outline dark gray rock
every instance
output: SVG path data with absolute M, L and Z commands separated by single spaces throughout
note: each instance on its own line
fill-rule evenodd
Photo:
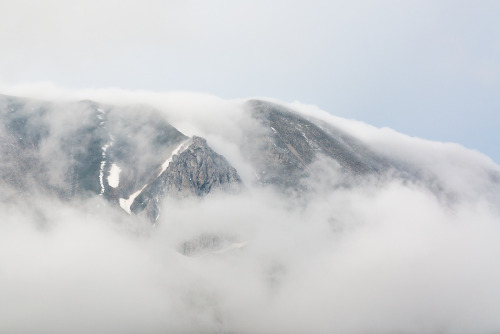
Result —
M 41 184 L 49 191 L 57 191 L 50 183 L 49 174 L 42 157 L 40 153 L 40 146 L 43 139 L 48 136 L 49 131 L 49 127 L 44 118 L 47 111 L 45 104 L 30 105 L 28 100 L 4 95 L 0 95 L 0 183 L 10 186 L 20 192 L 30 192 L 37 184 Z
M 0 138 L 0 149 L 2 154 L 0 174 L 1 179 L 20 190 L 28 190 L 35 186 L 55 194 L 61 198 L 68 199 L 78 196 L 91 196 L 96 193 L 112 200 L 129 193 L 140 185 L 151 181 L 151 174 L 163 161 L 163 157 L 169 153 L 175 145 L 188 138 L 162 119 L 157 111 L 144 107 L 116 108 L 99 104 L 91 101 L 82 101 L 75 103 L 51 103 L 7 96 L 0 96 L 0 118 L 2 126 Z M 115 189 L 109 185 L 107 178 L 113 163 L 120 167 L 120 185 Z
M 165 185 L 165 191 L 170 195 L 177 197 L 185 197 L 190 195 L 203 196 L 214 190 L 240 190 L 241 180 L 237 172 L 222 155 L 219 155 L 208 146 L 206 140 L 200 137 L 194 136 L 191 143 L 187 149 L 178 155 L 174 156 L 165 173 L 159 178 L 159 182 L 163 181 Z
M 149 218 L 156 221 L 159 213 L 158 204 L 161 198 L 168 196 L 176 198 L 183 198 L 191 196 L 202 197 L 209 193 L 216 191 L 238 191 L 241 187 L 241 179 L 237 172 L 224 157 L 213 151 L 207 144 L 206 140 L 200 137 L 194 136 L 190 142 L 185 144 L 187 148 L 180 153 L 172 157 L 172 160 L 165 171 L 151 184 L 144 189 L 131 206 L 132 212 L 138 212 L 145 210 Z
M 269 102 L 257 100 L 249 100 L 246 108 L 260 125 L 262 130 L 249 132 L 244 149 L 248 159 L 255 167 L 259 180 L 262 184 L 273 184 L 281 187 L 297 189 L 304 185 L 303 179 L 310 176 L 312 164 L 319 159 L 328 158 L 331 166 L 338 169 L 348 177 L 382 173 L 391 167 L 389 162 L 370 151 L 368 147 L 355 138 L 340 130 L 323 122 L 317 121 L 313 122 L 285 107 Z
M 209 233 L 204 233 L 195 238 L 184 242 L 178 246 L 178 252 L 184 255 L 189 256 L 195 256 L 211 252 L 220 250 L 227 242 L 221 235 Z

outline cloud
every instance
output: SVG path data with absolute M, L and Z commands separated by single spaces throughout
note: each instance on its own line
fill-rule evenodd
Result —
M 500 210 L 493 194 L 498 194 L 498 184 L 490 181 L 488 173 L 498 173 L 499 167 L 486 157 L 457 145 L 432 142 L 406 136 L 387 129 L 379 129 L 357 122 L 333 117 L 313 107 L 294 104 L 295 108 L 344 129 L 379 152 L 405 161 L 420 170 L 429 172 L 457 197 L 452 201 L 443 201 L 426 183 L 389 179 L 368 179 L 348 187 L 321 188 L 305 202 L 250 183 L 252 169 L 239 150 L 241 126 L 249 124 L 243 113 L 242 100 L 223 100 L 213 96 L 184 93 L 129 92 L 121 90 L 71 91 L 46 86 L 44 91 L 32 87 L 10 88 L 9 93 L 55 99 L 93 99 L 107 103 L 152 105 L 187 133 L 202 135 L 236 166 L 246 166 L 246 190 L 239 194 L 215 194 L 202 199 L 168 200 L 163 203 L 161 220 L 155 229 L 140 217 L 130 216 L 97 197 L 63 202 L 34 192 L 21 196 L 2 185 L 0 214 L 0 331 L 31 333 L 145 332 L 328 333 L 394 333 L 470 333 L 499 331 L 500 325 L 497 315 L 500 307 L 498 255 L 500 251 Z M 214 247 L 187 256 L 178 253 L 187 242 L 195 243 L 207 237 Z M 332 174 L 317 175 L 317 184 L 326 184 Z M 60 118 L 47 119 L 57 125 Z
M 433 196 L 423 190 L 394 183 L 381 188 L 344 190 L 316 202 L 304 211 L 293 209 L 277 194 L 257 192 L 229 198 L 219 197 L 208 198 L 200 202 L 166 203 L 159 228 L 153 230 L 110 208 L 95 209 L 95 203 L 71 204 L 46 201 L 37 208 L 50 224 L 44 228 L 36 227 L 34 216 L 11 206 L 2 208 L 1 249 L 2 330 L 28 332 L 123 332 L 160 332 L 164 331 L 191 332 L 233 331 L 238 332 L 391 332 L 484 332 L 497 330 L 498 292 L 496 287 L 500 272 L 495 265 L 498 252 L 498 215 L 481 208 L 465 207 L 454 213 L 443 208 Z M 219 233 L 247 243 L 245 247 L 220 254 L 208 254 L 190 258 L 176 253 L 180 244 L 204 233 Z

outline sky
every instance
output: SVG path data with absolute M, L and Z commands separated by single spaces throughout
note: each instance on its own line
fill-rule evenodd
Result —
M 497 125 L 500 121 L 500 2 L 493 0 L 464 1 L 460 0 L 379 1 L 357 0 L 344 1 L 318 0 L 191 1 L 165 0 L 117 1 L 113 0 L 65 1 L 2 0 L 0 4 L 0 46 L 0 84 L 11 86 L 36 82 L 48 82 L 70 89 L 98 89 L 114 87 L 130 90 L 147 90 L 155 92 L 190 91 L 213 94 L 226 99 L 258 96 L 315 105 L 331 114 L 361 121 L 380 127 L 388 127 L 412 136 L 446 142 L 455 142 L 487 154 L 496 162 L 500 162 Z

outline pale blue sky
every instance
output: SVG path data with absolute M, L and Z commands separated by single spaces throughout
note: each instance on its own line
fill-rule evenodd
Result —
M 500 152 L 498 128 L 500 115 L 500 1 L 421 0 L 417 1 L 356 0 L 342 1 L 257 0 L 249 1 L 221 0 L 105 1 L 54 1 L 3 0 L 0 4 L 0 44 L 0 81 L 9 84 L 39 81 L 51 81 L 60 86 L 77 89 L 114 87 L 160 91 L 187 90 L 211 93 L 224 98 L 263 96 L 312 104 L 338 116 L 357 119 L 380 127 L 386 126 L 407 134 L 433 140 L 457 142 L 487 154 L 499 164 Z

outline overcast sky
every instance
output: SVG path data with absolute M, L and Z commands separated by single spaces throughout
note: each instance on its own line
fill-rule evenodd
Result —
M 322 109 L 339 116 L 356 119 L 381 127 L 386 126 L 407 134 L 434 140 L 456 142 L 485 153 L 498 163 L 500 159 L 498 127 L 500 118 L 500 1 L 427 0 L 411 1 L 258 0 L 248 1 L 221 0 L 61 1 L 2 0 L 0 26 L 0 83 L 11 85 L 29 82 L 47 81 L 72 89 L 116 87 L 157 91 L 187 90 L 214 94 L 224 98 L 262 96 L 317 105 Z

